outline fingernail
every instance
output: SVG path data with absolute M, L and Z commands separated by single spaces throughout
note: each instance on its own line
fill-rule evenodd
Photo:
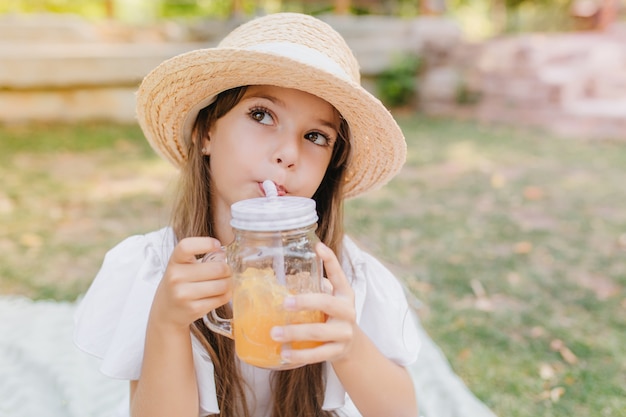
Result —
M 285 363 L 291 363 L 292 352 L 288 349 L 283 349 L 281 352 L 281 358 L 284 364 Z
M 296 305 L 296 301 L 295 297 L 291 296 L 287 296 L 284 300 L 283 305 L 285 309 L 291 310 L 295 309 Z
M 283 328 L 279 326 L 273 326 L 270 332 L 270 335 L 274 341 L 282 341 L 284 334 Z

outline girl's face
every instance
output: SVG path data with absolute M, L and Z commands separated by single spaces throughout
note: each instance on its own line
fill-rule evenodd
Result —
M 333 148 L 338 136 L 340 121 L 339 113 L 327 102 L 313 95 L 297 90 L 271 86 L 249 86 L 239 103 L 213 124 L 203 145 L 209 151 L 212 188 L 212 203 L 218 222 L 230 219 L 230 206 L 239 200 L 264 196 L 262 181 L 269 179 L 275 183 L 280 195 L 312 197 L 322 180 L 331 159 Z

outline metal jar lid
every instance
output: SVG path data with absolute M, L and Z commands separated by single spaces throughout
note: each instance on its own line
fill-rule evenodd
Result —
M 247 199 L 234 203 L 231 207 L 231 226 L 237 229 L 251 231 L 282 231 L 306 227 L 317 222 L 318 218 L 315 201 L 309 198 L 290 196 L 277 197 L 273 183 L 267 181 L 263 183 L 266 190 L 266 197 Z

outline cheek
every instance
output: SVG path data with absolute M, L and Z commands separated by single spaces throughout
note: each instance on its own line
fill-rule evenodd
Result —
M 308 154 L 310 162 L 316 169 L 320 171 L 322 176 L 326 171 L 330 163 L 332 155 L 332 150 L 329 148 L 323 148 L 316 145 L 312 145 L 315 146 L 310 150 Z
M 307 168 L 307 176 L 316 182 L 317 184 L 315 188 L 320 184 L 326 172 L 330 162 L 331 157 L 329 152 L 318 152 L 308 156 L 306 164 Z
M 211 167 L 214 174 L 219 173 L 225 174 L 232 177 L 236 177 L 250 170 L 260 158 L 262 154 L 261 150 L 256 146 L 243 140 L 237 140 L 237 144 L 235 141 L 225 141 L 214 147 L 211 156 Z

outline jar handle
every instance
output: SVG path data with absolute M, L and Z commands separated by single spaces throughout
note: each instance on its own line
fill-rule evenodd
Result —
M 227 262 L 227 256 L 226 254 L 227 250 L 227 246 L 221 246 L 220 248 L 210 252 L 207 252 L 200 260 L 201 263 L 208 262 Z
M 203 316 L 203 321 L 206 326 L 211 330 L 221 335 L 234 339 L 232 328 L 232 319 L 225 319 L 217 315 L 217 313 L 215 310 L 211 310 L 207 315 Z
M 232 339 L 234 338 L 232 330 L 232 319 L 225 319 L 217 315 L 216 310 L 211 310 L 207 315 L 203 316 L 203 322 L 208 328 L 214 332 Z M 226 252 L 228 247 L 222 246 L 220 249 L 206 253 L 201 260 L 201 262 L 227 262 Z

